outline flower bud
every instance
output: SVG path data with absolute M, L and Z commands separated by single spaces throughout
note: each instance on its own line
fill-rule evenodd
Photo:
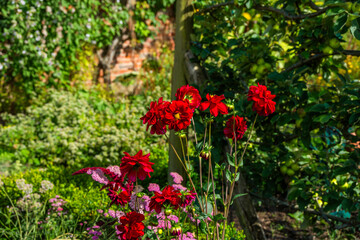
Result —
M 231 111 L 234 110 L 234 105 L 232 104 L 227 104 L 225 105 L 229 108 L 227 109 Z
M 174 236 L 179 236 L 181 234 L 182 230 L 183 229 L 179 226 L 175 227 L 172 227 L 171 230 L 171 234 Z
M 165 215 L 168 216 L 172 214 L 172 210 L 170 209 L 166 209 L 165 211 Z
M 210 152 L 203 151 L 200 153 L 200 157 L 206 160 L 208 160 L 210 156 Z
M 184 133 L 183 133 L 179 135 L 180 138 L 185 139 L 186 138 L 186 134 Z
M 163 230 L 160 228 L 157 230 L 157 234 L 162 235 L 163 234 Z

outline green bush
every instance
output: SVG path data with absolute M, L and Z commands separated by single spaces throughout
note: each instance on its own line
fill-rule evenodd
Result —
M 79 222 L 87 221 L 94 224 L 99 214 L 96 210 L 105 208 L 108 199 L 104 191 L 99 192 L 99 187 L 92 184 L 86 177 L 82 178 L 76 177 L 71 175 L 73 170 L 69 168 L 59 167 L 50 167 L 46 169 L 35 169 L 7 177 L 2 177 L 0 185 L 0 207 L 1 211 L 0 222 L 0 237 L 6 237 L 6 239 L 21 239 L 21 237 L 27 239 L 52 239 L 62 234 L 68 233 L 81 234 Z M 62 207 L 61 212 L 65 214 L 59 215 L 57 210 L 53 210 L 51 199 L 55 198 L 61 199 L 66 202 Z M 19 188 L 19 180 L 23 180 L 27 184 L 31 185 L 31 190 L 27 194 Z M 53 183 L 53 188 L 45 192 L 41 190 L 41 186 L 43 179 Z M 20 224 L 17 219 L 19 217 Z
M 156 138 L 147 133 L 139 118 L 146 112 L 145 108 L 153 99 L 149 97 L 145 98 L 135 98 L 131 101 L 123 98 L 117 102 L 110 102 L 100 97 L 98 93 L 93 93 L 82 91 L 75 93 L 60 91 L 51 91 L 48 97 L 38 100 L 22 114 L 15 115 L 3 114 L 6 124 L 0 131 L 0 144 L 3 150 L 0 156 L 26 164 L 41 166 L 55 165 L 60 164 L 74 166 L 78 168 L 101 163 L 106 164 L 118 164 L 124 151 L 134 154 L 140 149 L 146 152 L 157 148 L 157 155 L 166 161 L 164 152 L 168 152 L 161 144 L 155 142 Z

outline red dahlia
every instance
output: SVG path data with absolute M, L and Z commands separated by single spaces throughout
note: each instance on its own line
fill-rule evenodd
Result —
M 164 102 L 162 98 L 163 97 L 159 98 L 158 103 L 155 101 L 151 102 L 149 111 L 147 112 L 145 116 L 144 116 L 139 119 L 143 120 L 143 124 L 147 124 L 147 131 L 150 126 L 152 126 L 151 129 L 150 133 L 153 134 L 155 133 L 159 135 L 164 134 L 165 134 L 166 130 L 166 127 L 163 121 L 164 116 L 166 107 L 170 104 L 169 102 L 165 101 Z
M 179 190 L 175 190 L 172 186 L 166 186 L 162 192 L 154 192 L 155 194 L 151 199 L 149 206 L 150 207 L 150 211 L 154 209 L 158 214 L 160 213 L 163 206 L 165 205 L 169 205 L 169 204 L 175 208 L 176 209 L 178 209 L 181 203 L 181 194 Z
M 181 207 L 186 207 L 188 206 L 194 201 L 196 197 L 196 193 L 192 191 L 189 191 L 187 192 L 182 195 Z
M 150 179 L 150 172 L 153 172 L 152 165 L 155 163 L 150 162 L 149 159 L 150 153 L 146 155 L 142 155 L 142 150 L 140 150 L 135 156 L 131 156 L 126 152 L 124 152 L 125 156 L 122 159 L 122 161 L 120 165 L 120 169 L 123 177 L 127 174 L 127 176 L 129 181 L 134 182 L 135 182 L 137 177 L 138 178 L 143 181 L 147 175 Z
M 188 102 L 191 109 L 194 110 L 199 107 L 199 106 L 201 102 L 201 97 L 198 90 L 191 86 L 187 85 L 178 89 L 175 95 L 176 96 L 176 100 Z
M 200 105 L 200 110 L 203 111 L 210 107 L 210 114 L 216 117 L 220 111 L 221 114 L 228 114 L 228 109 L 226 105 L 222 102 L 221 101 L 225 99 L 224 95 L 222 95 L 220 96 L 207 94 L 206 97 L 208 101 L 202 102 Z
M 188 103 L 181 101 L 176 101 L 176 100 L 171 102 L 171 103 L 166 109 L 165 113 L 164 122 L 169 125 L 169 129 L 173 129 L 176 131 L 182 130 L 186 128 L 190 125 L 192 116 L 193 116 L 193 112 L 190 108 Z
M 235 119 L 233 115 L 226 123 L 226 126 L 224 130 L 224 134 L 226 137 L 234 139 L 234 131 L 237 140 L 242 138 L 247 128 L 246 122 L 243 117 L 235 116 Z
M 143 236 L 144 234 L 144 230 L 145 226 L 142 221 L 145 219 L 143 214 L 138 213 L 133 211 L 126 214 L 126 216 L 121 217 L 120 220 L 121 225 L 116 226 L 117 230 L 121 233 L 117 236 L 120 236 L 120 239 L 125 240 L 136 240 Z
M 112 183 L 110 184 L 109 185 L 108 192 L 107 196 L 108 195 L 111 201 L 110 205 L 114 204 L 123 206 L 129 202 L 130 200 L 130 195 L 128 191 L 124 188 L 119 185 L 121 184 L 116 183 Z
M 266 86 L 258 84 L 258 86 L 250 86 L 249 92 L 248 95 L 248 101 L 253 101 L 253 111 L 255 111 L 261 116 L 267 116 L 275 111 L 275 107 L 276 103 L 272 101 L 276 96 L 277 95 L 272 95 L 270 91 L 268 91 Z

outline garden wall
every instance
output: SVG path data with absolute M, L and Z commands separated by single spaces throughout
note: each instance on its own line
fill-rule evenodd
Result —
M 150 56 L 154 56 L 159 57 L 161 53 L 163 47 L 167 47 L 171 50 L 174 50 L 175 46 L 174 38 L 175 32 L 173 20 L 167 20 L 158 27 L 150 26 L 148 29 L 156 33 L 154 37 L 150 37 L 145 40 L 140 46 L 132 47 L 130 40 L 125 41 L 115 64 L 111 72 L 111 81 L 113 81 L 120 76 L 132 73 L 140 70 L 143 62 L 146 58 Z M 103 74 L 104 73 L 100 72 L 100 77 L 99 82 L 103 84 Z M 87 83 L 87 85 L 91 85 L 92 83 L 90 79 Z

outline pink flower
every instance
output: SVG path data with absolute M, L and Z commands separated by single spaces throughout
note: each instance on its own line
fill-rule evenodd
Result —
M 182 191 L 186 191 L 188 189 L 180 184 L 173 184 L 172 187 L 173 185 L 174 189 Z
M 118 175 L 119 178 L 121 175 L 120 167 L 116 165 L 112 166 L 110 166 L 105 169 L 107 169 L 114 173 L 114 174 Z
M 113 218 L 116 218 L 115 211 L 110 209 L 108 211 L 109 215 Z
M 179 174 L 175 172 L 171 172 L 170 174 L 173 178 L 174 183 L 179 184 L 181 184 L 182 180 L 183 182 L 183 177 Z
M 160 189 L 159 185 L 154 183 L 150 183 L 148 187 L 148 190 L 151 192 L 156 192 L 154 191 L 158 192 L 161 192 Z
M 108 184 L 109 181 L 108 180 L 105 176 L 103 172 L 99 169 L 94 169 L 96 170 L 89 169 L 86 173 L 92 176 L 93 180 L 105 185 Z

